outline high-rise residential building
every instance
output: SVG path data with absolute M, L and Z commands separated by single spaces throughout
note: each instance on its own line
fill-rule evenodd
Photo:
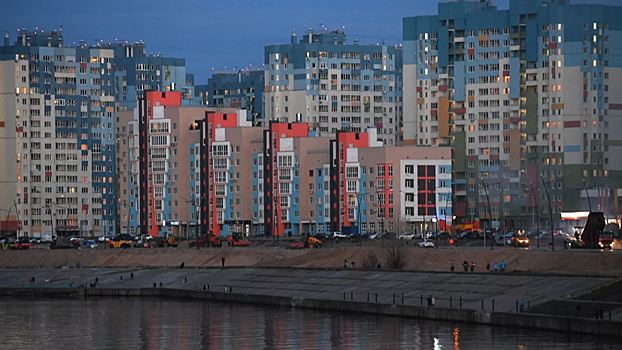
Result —
M 333 137 L 340 131 L 363 132 L 368 126 L 375 126 L 378 130 L 378 137 L 384 144 L 389 146 L 401 144 L 402 100 L 402 47 L 376 44 L 361 46 L 356 39 L 353 44 L 348 44 L 345 33 L 340 30 L 315 32 L 310 28 L 299 42 L 294 31 L 289 44 L 266 46 L 264 62 L 265 77 L 263 126 L 267 126 L 269 121 L 309 123 L 311 130 L 321 137 Z
M 150 234 L 155 237 L 171 234 L 180 237 L 192 237 L 198 232 L 199 192 L 198 188 L 200 172 L 197 163 L 199 159 L 199 151 L 196 146 L 200 141 L 200 133 L 195 126 L 195 122 L 204 118 L 206 112 L 214 113 L 216 109 L 196 107 L 183 107 L 183 92 L 166 92 L 148 91 L 139 98 L 138 108 L 131 111 L 119 112 L 117 165 L 118 169 L 120 230 L 124 233 L 137 234 Z
M 11 45 L 9 33 L 5 32 L 4 45 L 0 50 L 0 157 L 6 162 L 0 171 L 0 228 L 3 234 L 10 233 L 39 237 L 54 233 L 95 235 L 114 234 L 116 217 L 115 144 L 115 102 L 113 81 L 114 53 L 111 48 L 87 47 L 83 42 L 74 47 L 66 47 L 61 31 L 27 30 L 18 30 L 18 39 Z
M 206 198 L 200 206 L 205 208 L 205 228 L 200 231 L 225 236 L 238 232 L 247 235 L 263 235 L 268 237 L 310 235 L 341 230 L 368 232 L 378 231 L 403 232 L 410 230 L 435 229 L 433 224 L 436 220 L 448 222 L 452 220 L 451 152 L 450 148 L 404 147 L 383 147 L 373 127 L 362 133 L 339 132 L 335 138 L 317 136 L 307 123 L 283 123 L 271 121 L 267 127 L 250 127 L 250 123 L 236 114 L 214 114 L 206 115 L 201 124 L 201 131 L 209 142 L 197 146 L 200 159 L 205 161 L 207 185 L 198 190 Z M 201 157 L 200 149 L 206 150 L 208 157 Z M 195 161 L 195 167 L 200 168 L 200 161 Z
M 611 131 L 621 128 L 622 103 L 616 94 L 622 83 L 622 66 L 620 42 L 622 7 L 597 5 L 573 4 L 566 0 L 510 0 L 508 10 L 498 10 L 492 0 L 440 2 L 437 14 L 403 19 L 404 59 L 404 144 L 409 145 L 451 147 L 453 152 L 455 212 L 459 222 L 478 216 L 488 223 L 518 229 L 533 226 L 535 214 L 540 212 L 541 226 L 547 223 L 551 213 L 556 227 L 562 211 L 599 210 L 610 216 L 618 213 L 617 189 L 622 181 L 622 163 L 612 156 L 622 148 L 622 135 Z
M 260 69 L 229 72 L 216 72 L 208 80 L 207 85 L 199 85 L 195 86 L 195 99 L 198 99 L 198 105 L 213 107 L 244 109 L 248 111 L 247 114 L 250 121 L 258 121 L 253 123 L 255 126 L 263 120 L 263 93 L 265 85 L 265 72 Z
M 147 54 L 146 43 L 141 41 L 133 44 L 117 42 L 103 45 L 113 49 L 115 56 L 114 82 L 115 90 L 115 96 L 118 106 L 118 110 L 130 110 L 136 108 L 139 97 L 143 96 L 145 91 L 182 91 L 182 105 L 187 106 L 192 105 L 194 80 L 194 75 L 186 73 L 185 59 L 164 57 L 160 54 Z
M 200 218 L 203 226 L 202 233 L 210 232 L 218 236 L 229 236 L 233 233 L 241 233 L 245 235 L 249 235 L 257 230 L 251 219 L 251 213 L 253 205 L 251 196 L 253 183 L 251 175 L 253 154 L 261 151 L 263 128 L 254 128 L 249 120 L 247 110 L 231 110 L 214 113 L 208 113 L 202 118 L 201 131 L 205 130 L 201 139 L 202 145 L 198 140 L 194 148 L 201 159 L 195 165 L 198 177 L 204 176 L 197 188 L 202 200 Z

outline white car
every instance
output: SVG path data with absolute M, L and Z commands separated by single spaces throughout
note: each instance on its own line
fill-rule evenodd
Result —
M 332 237 L 335 238 L 340 238 L 344 239 L 348 238 L 348 235 L 345 234 L 340 231 L 335 231 L 337 232 L 333 232 Z
M 105 242 L 110 241 L 110 237 L 108 237 L 100 236 L 98 239 L 99 242 Z
M 397 238 L 407 240 L 413 240 L 411 239 L 415 238 L 415 234 L 411 233 L 404 233 L 406 234 L 402 234 Z
M 434 243 L 433 241 L 428 239 L 424 239 L 424 240 L 418 243 L 418 246 L 424 248 L 434 248 Z

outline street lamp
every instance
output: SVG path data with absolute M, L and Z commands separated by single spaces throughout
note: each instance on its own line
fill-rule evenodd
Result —
M 532 194 L 534 201 L 534 205 L 535 205 L 533 210 L 536 216 L 536 230 L 537 248 L 539 248 L 539 233 L 540 235 L 539 228 L 539 215 L 538 210 L 539 206 L 538 205 L 538 201 L 533 184 L 531 181 L 530 184 Z
M 554 252 L 555 249 L 554 244 L 554 239 L 553 222 L 552 207 L 547 185 L 542 174 L 542 172 L 540 175 L 543 185 L 545 189 L 548 201 L 549 207 L 550 218 L 551 232 L 552 241 L 551 244 L 552 251 Z

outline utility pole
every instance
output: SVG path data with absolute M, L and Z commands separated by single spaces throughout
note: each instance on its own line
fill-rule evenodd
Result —
M 589 208 L 590 212 L 592 212 L 591 202 L 588 190 L 584 179 L 583 182 L 583 186 L 585 190 L 587 196 Z
M 489 221 L 488 228 L 491 232 L 492 233 L 491 225 L 492 219 L 490 201 L 487 185 L 483 179 L 479 179 L 482 181 L 485 190 L 485 194 L 487 199 L 488 209 L 488 217 Z M 487 234 L 485 230 L 484 233 L 484 243 L 486 247 L 487 241 Z M 491 242 L 491 250 L 495 249 L 494 248 L 494 242 Z
M 534 183 L 530 182 L 531 190 L 535 205 L 533 211 L 535 214 L 537 219 L 536 220 L 536 227 L 537 231 L 536 232 L 537 244 L 537 248 L 539 248 L 539 215 L 538 210 L 539 206 L 538 205 L 538 201 L 533 184 Z
M 551 234 L 552 239 L 551 246 L 553 252 L 555 250 L 554 241 L 553 221 L 552 208 L 550 197 L 548 190 L 547 185 L 544 178 L 542 174 L 540 174 L 541 179 L 543 183 L 543 185 L 545 189 L 549 205 L 550 220 Z

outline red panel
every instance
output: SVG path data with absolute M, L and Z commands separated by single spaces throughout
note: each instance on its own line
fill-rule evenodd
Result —
M 465 114 L 466 112 L 466 108 L 455 108 L 455 110 L 454 110 L 456 114 Z
M 447 91 L 449 89 L 448 85 L 440 85 L 439 87 L 439 91 Z
M 557 43 L 550 43 L 549 46 L 550 49 L 556 49 L 557 47 Z
M 468 159 L 470 161 L 475 161 L 476 159 L 476 157 L 474 156 L 469 156 Z
M 0 122 L 0 127 L 3 127 L 1 128 L 5 127 L 5 122 L 3 121 Z
M 460 216 L 466 216 L 466 213 L 467 203 L 457 203 L 456 206 L 456 211 L 455 215 Z
M 88 211 L 89 207 L 89 205 L 87 204 L 82 204 L 82 210 L 84 211 Z
M 474 49 L 468 49 L 468 53 L 469 55 L 473 55 L 474 53 Z
M 3 231 L 17 231 L 20 227 L 22 225 L 18 225 L 18 221 L 16 220 L 3 220 L 1 221 L 0 222 L 0 229 L 1 227 Z
M 437 115 L 438 114 L 438 110 L 431 110 L 431 115 Z
M 417 92 L 420 93 L 422 92 L 422 87 L 417 87 Z
M 555 74 L 555 68 L 554 66 L 551 70 L 552 74 Z
M 565 121 L 564 124 L 564 128 L 576 128 L 580 127 L 580 121 Z
M 46 178 L 47 177 L 51 177 L 52 176 L 52 172 L 50 171 L 46 172 L 45 173 Z
M 510 76 L 510 72 L 508 71 L 503 71 L 503 76 L 505 77 Z
M 85 63 L 80 63 L 80 68 L 87 68 L 87 64 Z
M 516 123 L 520 122 L 520 117 L 516 117 L 514 118 L 510 118 L 510 122 L 512 123 Z
M 609 109 L 616 110 L 622 110 L 622 104 L 609 104 Z
M 490 155 L 490 159 L 499 159 L 499 155 Z
M 383 127 L 383 124 L 381 123 L 377 123 L 373 125 L 375 126 L 375 127 L 379 129 Z
M 552 147 L 555 148 L 555 141 L 554 140 L 550 142 L 552 142 Z

